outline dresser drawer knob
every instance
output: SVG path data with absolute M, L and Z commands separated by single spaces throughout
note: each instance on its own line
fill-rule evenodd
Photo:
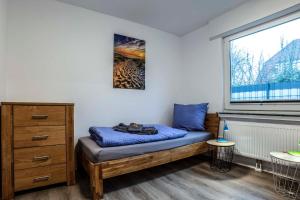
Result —
M 33 179 L 34 184 L 35 183 L 37 182 L 48 181 L 50 178 L 50 176 L 41 176 L 43 177 L 38 177 Z
M 49 118 L 48 117 L 48 115 L 32 115 L 32 119 L 35 120 L 41 120 Z
M 33 161 L 45 161 L 49 160 L 49 156 L 35 156 L 34 158 L 33 156 Z
M 41 135 L 39 136 L 34 136 L 32 137 L 32 141 L 46 140 L 48 137 L 48 135 Z

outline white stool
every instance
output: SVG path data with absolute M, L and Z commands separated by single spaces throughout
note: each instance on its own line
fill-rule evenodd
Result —
M 276 192 L 283 196 L 288 198 L 295 199 L 299 198 L 300 180 L 300 168 L 299 170 L 300 164 L 300 157 L 294 156 L 287 153 L 279 152 L 271 152 L 270 154 L 271 158 L 273 171 L 274 187 Z

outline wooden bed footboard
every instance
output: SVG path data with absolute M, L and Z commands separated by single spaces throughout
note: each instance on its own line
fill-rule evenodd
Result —
M 77 148 L 78 162 L 84 169 L 90 177 L 90 186 L 93 200 L 98 200 L 103 198 L 103 180 L 109 178 L 141 170 L 171 162 L 185 158 L 201 154 L 207 152 L 208 147 L 205 141 L 196 143 L 175 148 L 141 155 L 124 158 L 115 160 L 105 161 L 99 163 L 95 163 L 89 159 L 81 149 L 80 147 Z M 205 123 L 207 131 L 211 132 L 215 138 L 218 136 L 219 126 L 219 119 L 218 114 L 207 114 Z

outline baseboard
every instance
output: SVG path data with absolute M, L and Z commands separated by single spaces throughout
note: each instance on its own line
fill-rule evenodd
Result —
M 257 165 L 257 160 L 255 159 L 242 156 L 238 155 L 234 155 L 233 163 L 246 167 L 253 169 L 259 172 L 259 170 L 256 165 Z M 270 162 L 262 161 L 261 162 L 261 171 L 269 173 L 272 173 L 272 164 Z

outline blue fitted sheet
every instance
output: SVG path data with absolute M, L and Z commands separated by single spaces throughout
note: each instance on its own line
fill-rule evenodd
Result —
M 78 143 L 79 147 L 83 150 L 90 160 L 94 162 L 99 162 L 118 159 L 123 158 L 140 155 L 153 152 L 165 150 L 187 145 L 199 142 L 206 141 L 212 138 L 212 136 L 209 132 L 188 132 L 185 136 L 180 138 L 160 141 L 154 142 L 131 145 L 112 147 L 100 147 L 96 142 L 92 140 L 89 136 L 80 138 Z
M 173 139 L 183 137 L 187 134 L 187 131 L 173 128 L 163 125 L 147 125 L 153 127 L 154 127 L 158 130 L 158 134 L 148 135 L 143 135 L 127 133 L 116 131 L 114 130 L 110 127 L 91 127 L 89 130 L 91 136 L 96 142 L 96 143 L 102 147 L 110 147 L 117 146 L 130 145 L 144 143 L 159 141 Z

